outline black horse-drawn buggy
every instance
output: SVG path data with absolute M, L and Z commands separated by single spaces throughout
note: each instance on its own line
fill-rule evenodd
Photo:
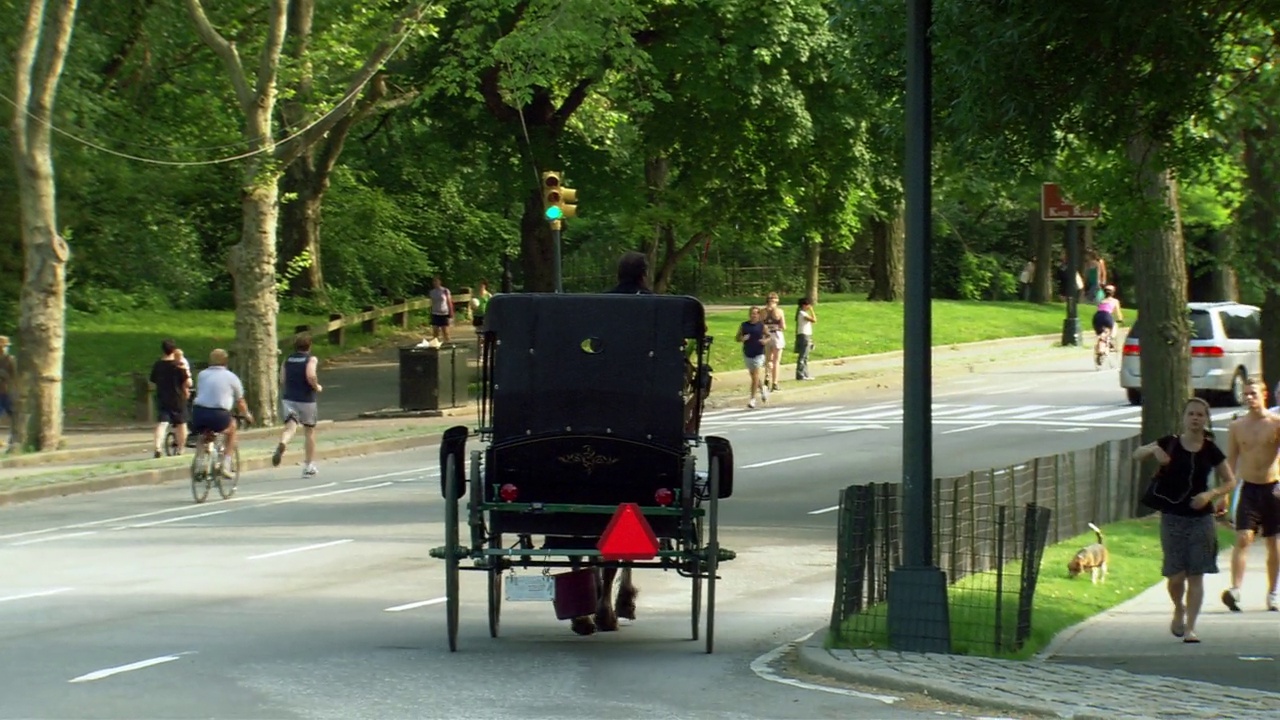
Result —
M 718 501 L 733 493 L 732 450 L 726 438 L 699 436 L 702 408 L 711 384 L 704 307 L 693 297 L 607 294 L 505 294 L 492 298 L 481 335 L 479 439 L 488 446 L 467 453 L 468 426 L 455 426 L 444 433 L 440 451 L 442 495 L 445 501 L 445 545 L 430 552 L 446 562 L 446 606 L 449 650 L 457 651 L 460 569 L 487 573 L 489 633 L 497 638 L 503 594 L 510 600 L 551 600 L 558 619 L 568 619 L 577 634 L 616 629 L 618 616 L 635 619 L 636 588 L 630 581 L 633 567 L 674 571 L 691 580 L 691 638 L 698 640 L 705 580 L 705 652 L 713 652 L 715 592 L 719 564 L 734 557 L 717 539 Z M 708 470 L 697 470 L 695 450 L 705 445 Z M 622 574 L 616 609 L 612 597 L 613 580 Z

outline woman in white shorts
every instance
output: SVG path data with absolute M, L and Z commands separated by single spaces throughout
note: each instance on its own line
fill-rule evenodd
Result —
M 779 306 L 779 297 L 776 292 L 772 292 L 768 295 L 766 305 L 763 311 L 763 322 L 765 331 L 771 340 L 766 347 L 765 371 L 765 386 L 772 390 L 778 390 L 778 378 L 780 358 L 785 347 L 785 314 Z

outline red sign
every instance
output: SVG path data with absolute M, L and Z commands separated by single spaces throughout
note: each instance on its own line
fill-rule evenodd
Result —
M 1100 209 L 1096 207 L 1092 208 L 1086 208 L 1078 206 L 1065 197 L 1060 187 L 1055 183 L 1042 183 L 1041 200 L 1042 221 L 1094 220 L 1100 216 Z
M 655 534 L 636 503 L 624 503 L 619 506 L 599 540 L 597 547 L 601 554 L 601 558 L 608 561 L 631 560 L 646 560 L 654 558 L 658 551 L 659 545 Z

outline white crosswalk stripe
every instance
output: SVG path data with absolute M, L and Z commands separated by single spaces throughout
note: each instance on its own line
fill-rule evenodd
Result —
M 1140 428 L 1142 407 L 1126 405 L 1082 405 L 1056 406 L 1037 404 L 1002 406 L 986 404 L 933 403 L 933 424 L 947 427 L 978 425 L 1021 425 L 1066 428 Z M 883 403 L 862 407 L 840 406 L 782 407 L 763 406 L 756 409 L 732 408 L 710 411 L 702 419 L 702 430 L 720 430 L 737 427 L 804 425 L 808 427 L 823 426 L 828 432 L 850 432 L 858 430 L 884 429 L 901 424 L 904 411 L 901 403 Z M 1242 410 L 1238 408 L 1215 409 L 1212 415 L 1214 425 L 1222 426 Z

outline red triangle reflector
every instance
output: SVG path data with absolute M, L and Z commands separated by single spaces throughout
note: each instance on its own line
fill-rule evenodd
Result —
M 622 503 L 618 508 L 600 538 L 597 547 L 601 554 L 601 558 L 608 561 L 633 560 L 647 560 L 656 557 L 659 548 L 658 539 L 636 503 Z

